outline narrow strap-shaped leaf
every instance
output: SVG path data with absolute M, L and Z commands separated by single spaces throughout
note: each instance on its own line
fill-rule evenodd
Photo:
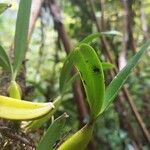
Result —
M 30 12 L 31 4 L 32 0 L 20 0 L 19 8 L 17 17 L 16 28 L 15 34 L 14 55 L 14 61 L 13 66 L 15 75 L 16 77 L 16 74 L 24 58 L 25 52 L 27 48 L 27 42 L 28 28 L 29 24 Z
M 116 35 L 121 36 L 123 35 L 119 32 L 114 30 L 111 31 L 101 32 L 91 34 L 78 43 L 77 46 L 79 46 L 83 43 L 90 44 L 91 42 L 99 37 L 104 36 L 112 36 Z
M 147 49 L 149 47 L 150 43 L 150 41 L 147 41 L 141 48 L 137 54 L 131 58 L 127 64 L 116 76 L 111 82 L 107 88 L 105 93 L 105 97 L 103 106 L 101 112 L 101 113 L 111 104 L 115 97 L 118 93 L 121 87 L 122 87 L 131 71 L 136 65 L 143 54 Z
M 93 117 L 97 117 L 98 113 L 99 113 L 102 106 L 103 101 L 104 97 L 105 89 L 104 80 L 104 76 L 101 63 L 96 53 L 92 47 L 86 44 L 82 44 L 78 47 L 80 48 L 76 48 L 73 53 L 73 63 L 79 72 L 86 92 L 87 98 L 89 104 L 91 109 L 91 113 L 93 114 Z
M 56 141 L 59 139 L 62 132 L 62 130 L 65 124 L 67 115 L 65 114 L 64 114 L 55 120 L 54 121 L 47 130 L 45 134 L 42 138 L 37 148 L 37 150 L 53 150 L 53 147 Z
M 0 46 L 0 66 L 9 71 L 12 72 L 12 67 L 9 59 L 7 54 L 6 53 L 6 52 L 2 46 Z
M 0 14 L 2 14 L 5 10 L 11 6 L 10 4 L 2 3 L 0 3 Z
M 89 44 L 94 40 L 101 36 L 101 33 L 95 33 L 88 35 L 88 36 L 78 43 L 77 46 L 79 46 L 83 43 Z

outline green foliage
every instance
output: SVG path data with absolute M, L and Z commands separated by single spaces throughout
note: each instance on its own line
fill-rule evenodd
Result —
M 55 143 L 60 137 L 62 133 L 62 131 L 64 127 L 66 121 L 67 115 L 68 114 L 64 114 L 62 115 L 58 118 L 50 125 L 45 134 L 42 138 L 39 144 L 38 145 L 37 150 L 53 150 L 53 147 Z
M 30 12 L 31 4 L 32 0 L 25 0 L 27 1 L 21 0 L 19 4 L 19 7 L 17 19 L 16 28 L 14 48 L 14 59 L 13 64 L 11 64 L 8 56 L 2 46 L 0 46 L 0 66 L 4 69 L 10 72 L 11 74 L 11 82 L 8 91 L 10 96 L 19 99 L 21 99 L 21 89 L 18 90 L 18 86 L 11 86 L 11 83 L 15 83 L 15 80 L 20 67 L 24 58 L 25 53 L 27 46 L 28 27 L 29 26 Z M 0 12 L 1 12 L 8 8 L 10 6 L 6 4 L 0 4 Z M 17 94 L 17 98 L 16 96 Z M 9 90 L 10 89 L 12 90 Z
M 91 112 L 94 118 L 98 116 L 97 115 L 100 111 L 103 102 L 104 92 L 104 76 L 103 74 L 101 62 L 99 60 L 93 48 L 86 44 L 80 44 L 80 46 L 74 49 L 76 50 L 72 51 L 63 67 L 62 72 L 60 78 L 60 84 L 62 87 L 66 85 L 65 84 L 64 79 L 67 79 L 68 75 L 70 72 L 71 71 L 67 71 L 67 75 L 66 72 L 67 69 L 72 68 L 72 64 L 75 65 L 75 66 L 79 72 L 81 78 L 85 88 L 88 99 L 88 102 L 90 106 L 91 110 Z M 62 83 L 64 84 L 61 84 Z M 97 90 L 98 89 L 100 90 Z
M 8 56 L 2 46 L 0 46 L 0 66 L 4 68 L 6 70 L 12 72 L 12 66 L 8 57 Z
M 90 107 L 91 109 L 92 117 L 95 119 L 100 111 L 103 102 L 104 96 L 105 87 L 104 82 L 104 77 L 101 63 L 95 52 L 93 48 L 86 44 L 81 44 L 80 47 L 74 50 L 73 58 L 73 63 L 79 72 L 85 89 L 87 95 L 87 99 Z
M 93 130 L 93 126 L 92 124 L 88 124 L 86 125 L 73 135 L 70 137 L 61 145 L 60 146 L 58 149 L 59 150 L 68 150 L 72 149 L 73 150 L 78 150 L 76 149 L 80 148 L 80 150 L 85 150 L 92 136 Z
M 102 65 L 100 61 L 93 48 L 90 46 L 86 44 L 81 44 L 73 50 L 67 58 L 62 69 L 61 75 L 60 79 L 60 83 L 64 83 L 60 86 L 65 86 L 66 82 L 61 81 L 62 80 L 68 78 L 68 73 L 66 76 L 64 71 L 68 69 L 67 68 L 71 69 L 71 65 L 74 65 L 79 73 L 85 89 L 88 101 L 91 111 L 91 120 L 89 124 L 92 124 L 93 127 L 98 116 L 100 116 L 109 106 L 113 101 L 115 97 L 118 93 L 120 89 L 123 85 L 131 71 L 136 65 L 139 60 L 143 54 L 148 48 L 150 44 L 148 40 L 142 47 L 138 53 L 134 56 L 132 58 L 127 64 L 122 71 L 121 70 L 118 74 L 107 87 L 106 91 L 105 92 L 104 77 L 103 72 Z M 85 146 L 82 142 L 82 141 L 86 141 L 82 135 L 82 133 L 80 130 L 60 146 L 60 149 L 69 149 L 73 145 L 72 149 L 75 149 L 81 144 Z M 78 141 L 78 136 L 80 137 L 80 141 Z
M 109 85 L 106 90 L 104 102 L 103 107 L 101 112 L 102 112 L 106 109 L 107 109 L 110 104 L 111 104 L 115 97 L 118 93 L 121 87 L 122 87 L 131 71 L 136 65 L 143 54 L 148 48 L 150 43 L 148 40 L 142 47 L 138 53 L 134 56 L 129 61 L 125 67 L 119 72 Z
M 11 82 L 9 87 L 8 92 L 10 96 L 17 99 L 21 99 L 21 89 L 18 84 L 18 86 L 12 86 L 12 83 L 14 83 L 16 84 L 15 80 L 20 67 L 24 58 L 25 53 L 27 46 L 28 27 L 29 26 L 30 12 L 31 4 L 32 0 L 25 0 L 27 1 L 21 0 L 19 4 L 18 17 L 17 15 L 16 30 L 15 36 L 14 51 L 14 59 L 13 64 L 10 63 L 9 58 L 2 46 L 0 46 L 0 66 L 4 69 L 10 72 L 11 74 Z M 10 6 L 6 4 L 0 4 L 0 12 L 1 12 L 8 8 Z
M 106 89 L 105 88 L 103 71 L 115 67 L 114 65 L 107 62 L 101 62 L 101 60 L 104 60 L 101 55 L 100 61 L 94 49 L 94 48 L 90 46 L 91 42 L 102 36 L 111 36 L 111 39 L 114 40 L 112 36 L 116 35 L 123 36 L 119 31 L 111 30 L 115 28 L 116 24 L 108 31 L 99 33 L 95 33 L 88 36 L 76 45 L 76 46 L 69 55 L 64 63 L 63 69 L 62 69 L 60 77 L 60 95 L 57 100 L 53 102 L 54 108 L 50 111 L 51 107 L 43 107 L 48 105 L 45 103 L 36 103 L 35 107 L 34 103 L 29 103 L 25 101 L 19 102 L 17 100 L 22 98 L 17 98 L 20 93 L 16 93 L 15 88 L 19 86 L 13 87 L 9 93 L 10 96 L 17 99 L 13 99 L 13 105 L 11 102 L 11 98 L 5 97 L 0 97 L 1 116 L 0 117 L 4 118 L 22 120 L 26 120 L 30 119 L 32 121 L 27 123 L 25 129 L 30 130 L 35 130 L 39 128 L 49 120 L 52 116 L 58 109 L 63 96 L 68 88 L 78 76 L 81 78 L 86 94 L 88 103 L 91 109 L 90 114 L 90 122 L 86 126 L 91 127 L 88 133 L 86 132 L 81 132 L 84 128 L 77 132 L 63 143 L 59 148 L 69 148 L 76 149 L 80 146 L 81 149 L 86 147 L 88 143 L 91 138 L 95 122 L 100 115 L 108 108 L 113 101 L 115 97 L 125 82 L 129 74 L 148 47 L 149 45 L 149 41 L 144 44 L 141 49 L 127 64 L 123 70 L 119 72 L 117 76 L 113 79 Z M 12 76 L 12 80 L 15 80 L 20 67 L 24 58 L 24 55 L 27 48 L 27 36 L 31 3 L 31 0 L 21 0 L 20 2 L 18 14 L 17 18 L 14 49 L 14 58 L 13 65 L 10 63 L 9 58 L 5 51 L 3 47 L 0 46 L 0 66 L 7 71 L 11 72 Z M 54 81 L 54 75 L 58 76 L 60 67 L 56 68 L 54 63 L 54 69 L 51 64 L 43 65 L 42 71 L 38 72 L 38 67 L 28 65 L 27 70 L 29 71 L 32 67 L 37 69 L 37 72 L 34 71 L 36 75 L 42 74 L 41 77 L 42 81 L 36 84 L 35 81 L 34 87 L 37 89 L 42 89 L 40 94 L 35 96 L 40 98 L 42 92 L 42 96 L 47 98 L 52 97 L 57 93 L 58 87 L 57 79 Z M 88 19 L 89 16 L 87 7 L 80 1 L 76 1 L 72 0 L 72 3 L 81 4 L 81 8 L 86 9 L 81 12 L 74 7 L 73 11 L 71 6 L 68 8 L 71 13 L 77 12 L 77 14 L 81 16 L 75 16 L 74 18 L 82 17 L 73 28 L 74 32 L 73 37 L 77 36 L 76 40 L 78 41 L 80 39 L 85 35 L 92 32 L 93 28 L 92 23 Z M 60 139 L 61 131 L 64 126 L 66 118 L 62 114 L 62 116 L 55 120 L 48 129 L 45 135 L 43 136 L 38 148 L 39 149 L 53 149 L 53 145 L 55 144 L 56 140 Z M 119 137 L 119 135 L 113 135 L 114 130 L 111 132 L 107 131 L 108 138 L 111 143 L 112 147 L 116 148 L 116 146 L 113 142 L 117 143 Z M 0 14 L 9 6 L 6 4 L 0 4 Z M 77 69 L 77 73 L 71 77 L 70 73 L 73 66 Z M 58 115 L 64 111 L 68 111 L 64 105 L 61 105 Z M 41 59 L 40 57 L 37 61 L 37 57 L 30 53 L 30 54 L 33 59 L 34 63 L 39 61 Z M 141 86 L 139 81 L 138 90 L 134 87 L 138 94 L 144 90 L 140 90 Z M 119 47 L 117 41 L 115 41 L 117 44 L 113 47 L 116 51 L 121 48 Z M 71 111 L 74 109 L 71 113 L 75 113 L 75 106 L 74 108 L 73 103 L 70 107 Z M 39 42 L 34 39 L 36 41 L 32 42 L 37 46 L 32 49 L 37 49 Z M 107 116 L 110 119 L 108 116 L 114 117 L 114 116 L 111 110 Z M 111 4 L 108 8 L 110 14 L 113 7 Z M 52 60 L 46 61 L 53 64 L 54 60 L 52 55 Z M 56 59 L 56 64 L 61 66 L 59 60 Z M 45 53 L 44 60 L 50 57 Z M 56 53 L 56 57 L 57 57 L 63 57 Z M 67 93 L 71 98 L 72 93 Z M 111 17 L 116 19 L 113 13 Z M 48 71 L 51 67 L 53 71 Z M 52 92 L 54 87 L 56 92 Z M 38 104 L 39 108 L 33 109 L 37 106 Z M 117 10 L 120 9 L 117 4 Z M 110 5 L 113 1 L 109 1 Z M 81 32 L 78 32 L 80 28 L 81 28 Z M 33 74 L 29 76 L 35 77 Z M 39 35 L 34 37 L 39 38 Z M 77 121 L 72 122 L 77 124 Z M 112 12 L 115 13 L 116 9 Z M 39 57 L 41 54 L 39 51 Z M 11 114 L 12 111 L 15 114 Z
M 68 76 L 72 67 L 72 65 L 75 65 L 79 73 L 85 89 L 87 96 L 89 105 L 91 109 L 91 112 L 94 118 L 101 112 L 102 113 L 111 103 L 113 101 L 119 90 L 123 85 L 131 71 L 135 66 L 142 55 L 147 49 L 149 45 L 149 40 L 141 49 L 129 62 L 124 69 L 120 72 L 118 74 L 110 84 L 107 88 L 105 96 L 104 97 L 105 89 L 104 84 L 104 80 L 102 68 L 102 64 L 96 54 L 93 48 L 86 44 L 81 44 L 70 53 L 65 62 L 61 73 L 60 80 L 60 90 L 62 91 L 63 87 L 67 87 L 64 85 L 66 84 L 68 80 Z M 84 40 L 89 42 L 89 41 L 93 40 L 93 35 L 91 39 L 90 37 L 90 40 Z M 104 64 L 105 68 L 107 66 L 108 68 L 108 64 Z M 103 108 L 101 110 L 101 108 L 103 104 Z
M 28 30 L 30 15 L 31 2 L 33 1 L 29 0 L 21 0 L 19 6 L 18 14 L 17 18 L 15 34 L 15 41 L 14 46 L 15 44 L 14 51 L 14 57 L 13 68 L 14 72 L 13 76 L 14 80 L 16 77 L 16 73 L 17 75 L 18 70 L 20 67 L 24 58 L 25 52 L 27 48 L 27 44 L 28 44 L 27 42 Z
M 79 42 L 78 46 L 83 43 L 90 44 L 91 42 L 99 37 L 104 36 L 117 36 L 115 35 L 119 36 L 123 36 L 122 35 L 120 32 L 114 30 L 103 32 L 91 34 L 85 38 L 80 42 Z

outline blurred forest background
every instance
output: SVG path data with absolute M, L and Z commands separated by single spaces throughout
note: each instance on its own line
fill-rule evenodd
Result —
M 29 45 L 20 75 L 18 77 L 18 82 L 20 82 L 23 90 L 24 99 L 39 101 L 40 102 L 49 101 L 58 95 L 60 71 L 67 54 L 71 51 L 75 44 L 91 33 L 114 30 L 121 32 L 124 36 L 120 37 L 114 36 L 109 38 L 103 37 L 92 44 L 95 48 L 102 60 L 106 60 L 116 65 L 116 68 L 105 72 L 107 77 L 106 82 L 108 84 L 118 71 L 121 70 L 131 56 L 137 52 L 139 48 L 146 40 L 150 38 L 150 0 L 33 0 L 31 12 L 29 31 Z M 149 150 L 150 136 L 149 132 L 150 126 L 150 53 L 145 54 L 138 66 L 130 76 L 127 82 L 114 103 L 101 118 L 97 121 L 93 139 L 89 145 L 89 150 Z M 85 94 L 80 80 L 73 82 L 73 86 L 69 88 L 60 108 L 54 116 L 58 116 L 66 111 L 69 116 L 66 126 L 66 130 L 68 134 L 76 131 L 84 124 L 86 119 L 88 119 L 88 108 L 85 99 Z M 0 42 L 12 57 L 12 53 L 16 19 L 18 7 L 17 1 L 13 0 L 1 0 L 0 2 L 7 2 L 13 5 L 0 16 Z M 12 145 L 16 145 L 22 141 L 12 138 L 11 133 L 2 136 L 0 133 L 0 142 L 1 148 L 6 139 L 8 142 L 3 149 L 13 149 Z M 8 74 L 0 68 L 0 94 L 6 95 L 7 82 L 9 81 Z M 32 132 L 27 135 L 22 134 L 26 140 L 37 142 L 48 125 L 47 124 L 36 132 Z M 1 127 L 5 122 L 1 121 L 0 123 Z M 30 148 L 25 149 L 31 149 L 32 145 L 29 145 Z M 64 138 L 68 135 L 64 134 Z M 11 124 L 9 121 L 7 124 Z

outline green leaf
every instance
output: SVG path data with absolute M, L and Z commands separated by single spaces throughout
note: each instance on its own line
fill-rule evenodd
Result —
M 55 120 L 54 121 L 50 126 L 43 137 L 42 138 L 37 148 L 37 150 L 53 150 L 53 147 L 56 141 L 59 139 L 65 124 L 66 120 L 66 118 L 69 116 L 65 114 L 67 113 L 64 113 L 64 114 Z
M 76 45 L 79 46 L 83 43 L 89 44 L 94 40 L 101 36 L 101 33 L 94 33 L 89 35 L 80 42 Z
M 121 87 L 122 87 L 131 71 L 137 64 L 139 60 L 143 54 L 148 48 L 150 44 L 150 41 L 147 41 L 141 48 L 139 52 L 137 52 L 137 54 L 131 58 L 127 64 L 116 76 L 111 82 L 107 88 L 105 93 L 105 97 L 103 106 L 101 112 L 101 113 L 106 109 L 107 109 L 114 99 L 115 97 L 118 93 Z
M 73 62 L 78 71 L 79 71 L 81 79 L 83 83 L 87 97 L 88 102 L 90 106 L 92 114 L 94 118 L 97 117 L 97 116 L 101 109 L 104 97 L 105 89 L 104 80 L 104 76 L 101 63 L 94 49 L 90 46 L 86 44 L 81 44 L 80 47 L 75 49 L 73 55 Z
M 61 74 L 60 80 L 62 85 L 66 84 L 68 80 L 68 76 L 72 67 L 73 64 L 77 69 L 79 73 L 85 89 L 87 97 L 88 102 L 90 106 L 91 110 L 93 116 L 95 119 L 100 111 L 103 101 L 105 88 L 104 85 L 104 77 L 101 63 L 96 53 L 92 47 L 86 44 L 79 44 L 81 45 L 74 50 L 73 50 L 67 58 L 62 69 Z
M 82 150 L 86 150 L 87 146 L 89 142 L 92 137 L 93 133 L 94 124 L 86 124 L 86 125 L 70 137 L 59 146 L 57 150 L 79 150 L 77 149 Z
M 9 71 L 12 72 L 12 66 L 10 62 L 9 58 L 7 54 L 3 48 L 4 47 L 0 46 L 0 66 Z
M 61 97 L 59 97 L 61 96 L 57 97 L 55 101 L 53 102 L 54 108 L 53 110 L 48 113 L 48 114 L 41 118 L 36 120 L 32 121 L 24 126 L 23 128 L 24 128 L 29 131 L 30 130 L 35 130 L 39 128 L 52 117 L 53 114 L 57 111 L 59 106 L 60 106 L 61 101 Z
M 25 55 L 25 52 L 27 48 L 27 44 L 28 28 L 29 24 L 30 12 L 31 4 L 32 0 L 20 0 L 19 8 L 18 13 L 16 25 L 15 39 L 14 56 L 14 61 L 13 65 L 14 71 L 14 78 L 15 78 L 19 68 L 21 65 Z
M 115 67 L 113 64 L 106 62 L 102 62 L 102 66 L 103 70 L 106 70 L 111 69 Z
M 72 53 L 70 53 L 67 57 L 67 58 L 64 63 L 63 67 L 60 74 L 59 84 L 60 88 L 60 92 L 63 96 L 64 91 L 65 93 L 66 87 L 67 85 L 71 75 L 70 75 L 73 64 L 72 57 Z
M 0 14 L 1 14 L 7 9 L 12 6 L 9 4 L 4 3 L 0 3 Z
M 80 42 L 76 45 L 79 46 L 83 43 L 90 44 L 91 42 L 99 37 L 104 36 L 114 36 L 115 35 L 122 36 L 122 33 L 114 30 L 110 31 L 108 31 L 104 32 L 96 33 L 91 34 L 85 38 Z
M 66 83 L 67 85 L 70 78 L 71 74 L 70 76 L 70 72 L 72 68 L 73 63 L 72 58 L 72 54 L 69 54 L 67 57 L 66 61 L 64 63 L 63 69 L 62 69 L 59 82 L 60 88 L 60 92 L 62 93 L 64 92 L 66 88 Z M 87 44 L 91 44 L 92 41 L 103 35 L 109 36 L 110 35 L 121 35 L 121 33 L 117 31 L 113 30 L 114 31 L 109 31 L 98 33 L 91 34 L 85 38 L 75 46 L 77 47 L 84 43 Z M 102 67 L 104 67 L 103 69 L 105 70 L 106 69 L 110 69 L 114 66 L 110 64 L 111 65 L 107 64 L 104 64 L 104 66 L 103 65 L 102 63 Z M 71 51 L 70 53 L 72 53 Z

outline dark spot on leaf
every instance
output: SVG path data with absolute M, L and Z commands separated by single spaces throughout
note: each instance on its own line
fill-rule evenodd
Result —
M 88 63 L 88 60 L 86 60 L 86 63 Z
M 98 67 L 94 66 L 93 68 L 93 72 L 96 73 L 100 73 L 100 69 Z

